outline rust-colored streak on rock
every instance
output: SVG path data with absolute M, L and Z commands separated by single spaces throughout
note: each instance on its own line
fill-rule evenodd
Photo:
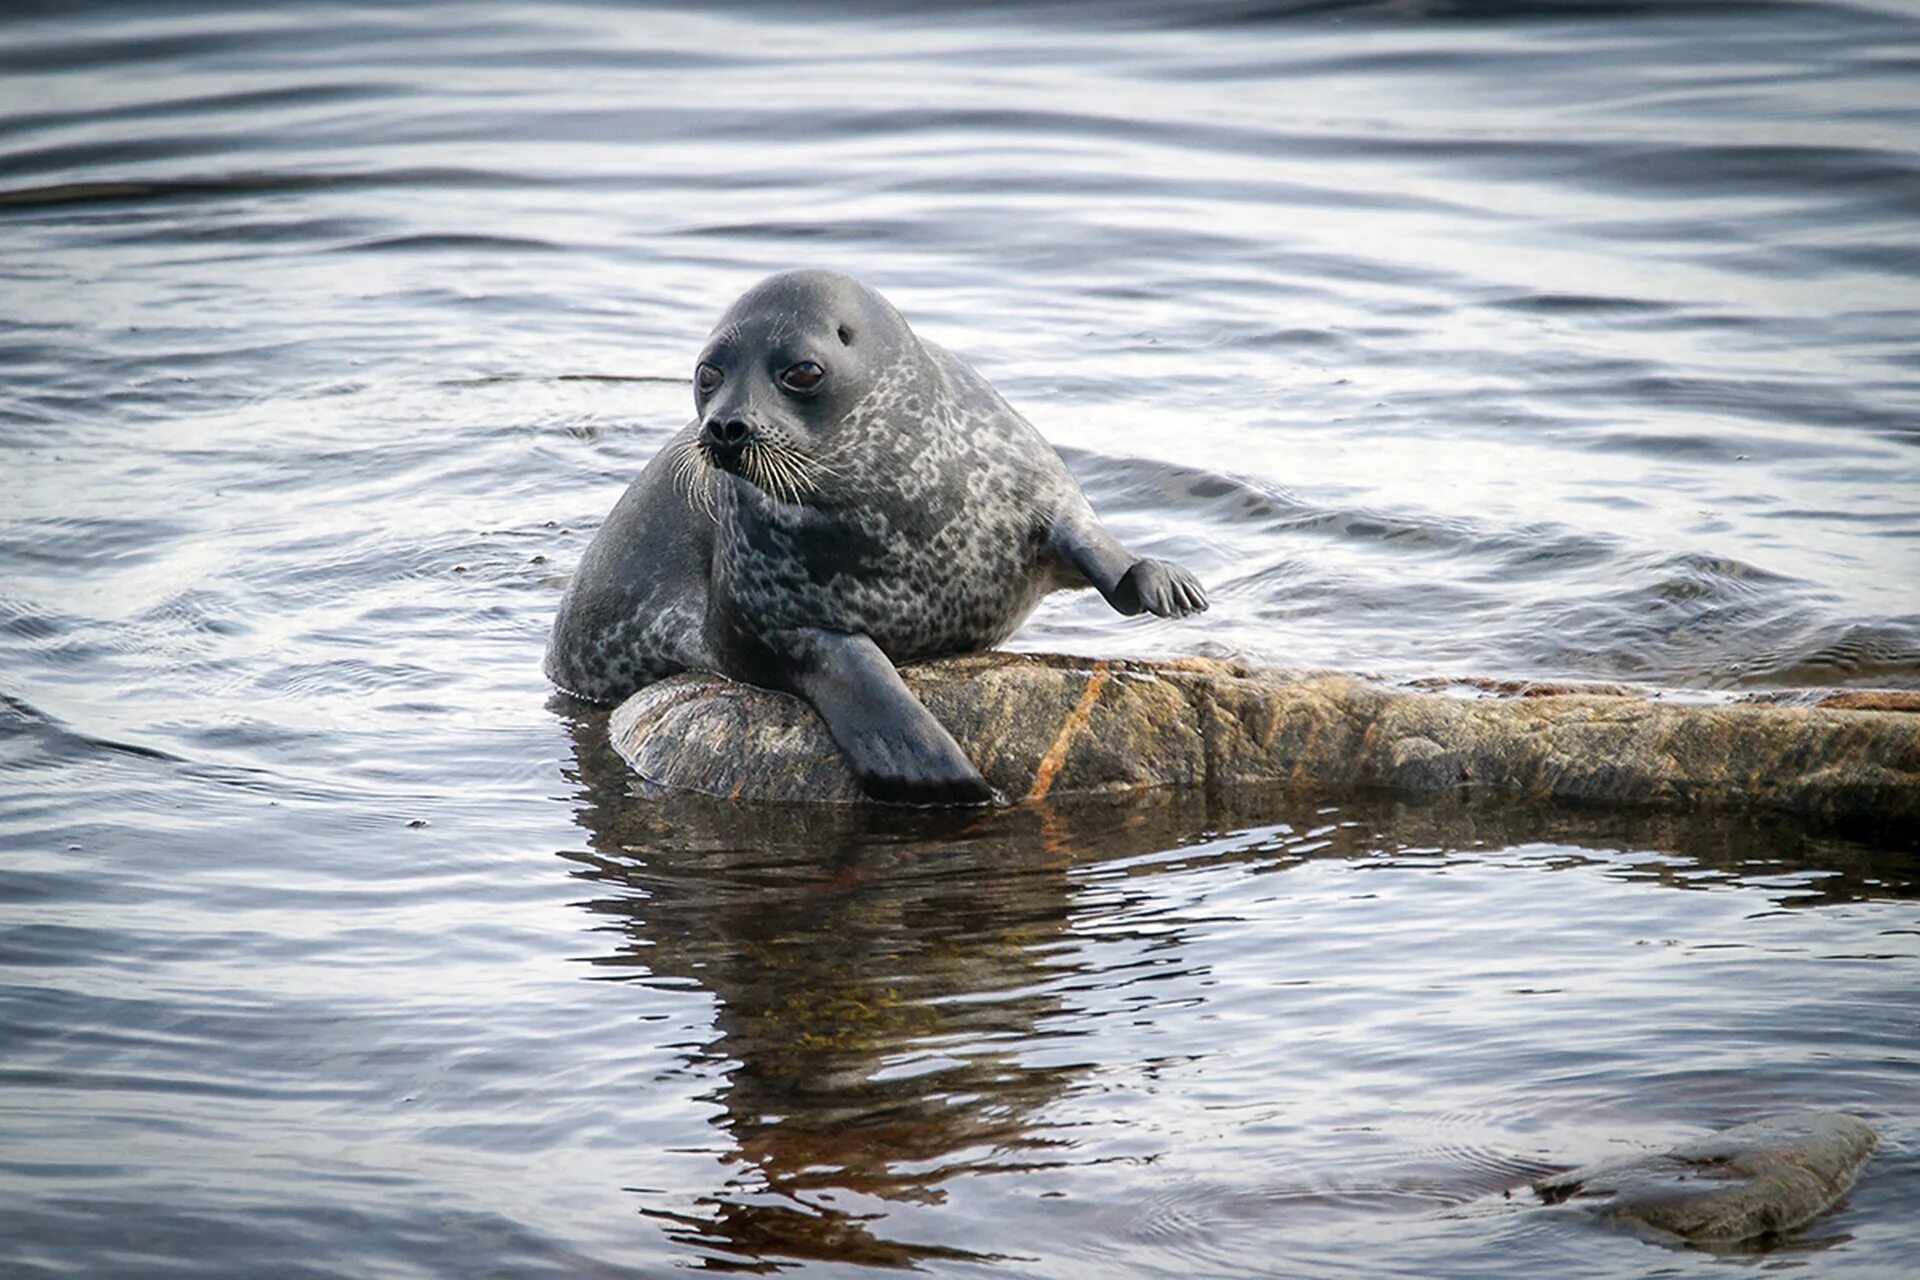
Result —
M 1041 801 L 1052 787 L 1074 739 L 1087 724 L 1100 692 L 1109 679 L 1109 663 L 1105 660 L 1096 660 L 1075 705 L 1063 721 L 1052 743 L 1040 760 L 1033 783 L 1023 799 L 1028 802 Z

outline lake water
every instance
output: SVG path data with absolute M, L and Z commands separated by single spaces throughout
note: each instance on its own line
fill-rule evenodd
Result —
M 1628 678 L 1723 696 L 1843 685 L 1920 688 L 1920 21 L 1908 3 L 1189 3 L 747 6 L 12 3 L 0 10 L 0 1275 L 112 1277 L 660 1276 L 688 1267 L 853 1276 L 910 1265 L 940 1276 L 1348 1276 L 1897 1274 L 1920 1246 L 1920 868 L 1900 832 L 1863 844 L 1777 820 L 1536 810 L 1497 797 L 1179 796 L 963 820 L 638 801 L 594 717 L 551 700 L 538 661 L 567 573 L 624 484 L 689 412 L 691 359 L 725 304 L 765 271 L 806 262 L 845 268 L 887 292 L 922 333 L 969 356 L 1057 444 L 1123 541 L 1193 566 L 1215 600 L 1200 622 L 1120 620 L 1089 595 L 1049 600 L 1015 644 L 1105 656 L 1199 652 L 1385 674 Z M 1534 1206 L 1520 1187 L 1545 1170 L 1811 1105 L 1864 1115 L 1884 1144 L 1838 1211 L 1758 1255 L 1673 1251 Z

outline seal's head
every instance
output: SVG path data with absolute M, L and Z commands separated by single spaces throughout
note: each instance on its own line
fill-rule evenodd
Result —
M 809 269 L 779 273 L 762 281 L 737 300 L 716 327 L 696 363 L 694 389 L 699 430 L 696 447 L 704 462 L 743 478 L 779 501 L 799 503 L 816 491 L 839 429 L 882 374 L 917 343 L 899 314 L 875 292 L 849 277 L 825 270 Z

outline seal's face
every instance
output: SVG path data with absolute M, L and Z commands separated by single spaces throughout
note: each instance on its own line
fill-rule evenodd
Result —
M 836 430 L 872 386 L 874 372 L 895 357 L 908 334 L 897 313 L 874 293 L 845 276 L 808 269 L 775 275 L 745 294 L 722 319 L 701 354 L 695 370 L 695 398 L 700 430 L 696 447 L 707 463 L 740 477 L 781 502 L 801 503 L 816 491 L 829 466 Z

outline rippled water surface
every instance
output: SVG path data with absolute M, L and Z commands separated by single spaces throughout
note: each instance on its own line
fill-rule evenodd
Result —
M 1687 1275 L 1755 1264 L 1824 1277 L 1893 1275 L 1920 1241 L 1920 871 L 1900 832 L 1860 842 L 1778 821 L 1536 811 L 1499 798 L 1177 797 L 966 820 L 649 804 L 630 797 L 599 720 L 550 702 L 538 658 L 567 573 L 625 482 L 688 413 L 690 363 L 715 316 L 764 271 L 807 262 L 848 269 L 892 296 L 921 332 L 968 356 L 1056 443 L 1129 545 L 1191 564 L 1215 598 L 1202 623 L 1121 621 L 1088 595 L 1049 600 L 1015 643 L 1100 655 L 1205 652 L 1386 674 L 1614 677 L 1721 692 L 1920 684 L 1920 15 L 1905 3 L 1121 3 L 1097 6 L 170 5 L 155 1 L 0 9 L 0 1273 L 10 1276 L 661 1275 L 685 1266 L 1014 1275 Z M 1599 1230 L 1518 1190 L 1543 1171 L 1804 1105 L 1848 1108 L 1880 1128 L 1883 1146 L 1839 1210 L 1761 1255 L 1685 1253 Z

